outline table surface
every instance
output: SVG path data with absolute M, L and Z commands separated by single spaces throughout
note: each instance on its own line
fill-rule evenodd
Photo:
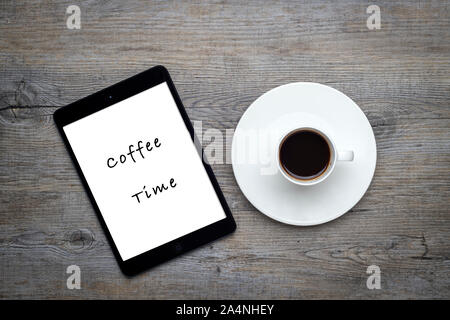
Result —
M 450 209 L 450 76 L 450 18 L 448 1 L 376 1 L 381 11 L 381 29 L 370 31 L 366 25 L 368 1 L 276 1 L 272 2 L 244 1 L 179 2 L 175 1 L 76 1 L 81 10 L 81 30 L 71 30 L 66 27 L 68 2 L 55 1 L 8 1 L 0 4 L 0 298 L 187 298 L 191 299 L 252 298 L 389 298 L 450 298 Z M 259 213 L 244 197 L 237 186 L 230 164 L 215 164 L 213 168 L 238 225 L 235 233 L 132 278 L 122 275 L 78 176 L 53 122 L 52 114 L 58 108 L 158 64 L 168 67 L 191 120 L 202 121 L 203 130 L 216 129 L 223 133 L 235 127 L 246 108 L 259 96 L 271 88 L 291 82 L 308 81 L 323 83 L 342 91 L 354 100 L 368 116 L 377 140 L 378 160 L 374 178 L 366 195 L 349 213 L 334 221 L 314 227 L 298 227 L 281 224 Z M 81 290 L 68 290 L 66 268 L 73 263 L 81 268 Z M 381 271 L 381 290 L 368 290 L 366 268 L 377 264 Z

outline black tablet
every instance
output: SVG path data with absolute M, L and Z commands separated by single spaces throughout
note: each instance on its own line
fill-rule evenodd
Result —
M 157 66 L 135 76 L 57 110 L 54 115 L 55 122 L 84 185 L 121 268 L 125 274 L 132 275 L 234 231 L 236 226 L 221 190 L 209 165 L 203 161 L 203 150 L 195 144 L 193 128 L 167 70 L 161 66 Z

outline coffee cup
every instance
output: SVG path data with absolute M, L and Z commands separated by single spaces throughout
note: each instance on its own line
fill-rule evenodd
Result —
M 317 184 L 327 179 L 336 167 L 337 161 L 344 161 L 348 162 L 354 160 L 354 152 L 350 150 L 337 150 L 336 146 L 329 132 L 320 127 L 304 125 L 296 127 L 283 134 L 278 144 L 277 157 L 278 168 L 282 175 L 289 181 L 295 184 L 305 186 L 309 186 Z

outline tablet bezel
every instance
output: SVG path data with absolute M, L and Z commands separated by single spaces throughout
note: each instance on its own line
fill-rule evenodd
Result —
M 55 111 L 54 120 L 88 195 L 121 269 L 125 275 L 131 276 L 186 252 L 231 233 L 236 229 L 236 225 L 219 185 L 209 164 L 204 161 L 203 150 L 196 139 L 193 127 L 168 72 L 164 66 L 156 66 L 150 69 L 61 108 Z M 167 83 L 174 100 L 193 141 L 196 145 L 198 152 L 202 153 L 201 160 L 222 206 L 226 216 L 225 218 L 202 228 L 131 258 L 123 261 L 114 242 L 90 188 L 64 131 L 63 127 L 103 109 L 153 87 L 163 82 Z

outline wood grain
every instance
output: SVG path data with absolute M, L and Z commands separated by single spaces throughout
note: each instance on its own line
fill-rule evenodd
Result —
M 138 298 L 217 298 L 327 298 L 450 299 L 450 205 L 450 18 L 448 1 L 376 1 L 381 9 L 381 29 L 372 31 L 366 28 L 366 9 L 370 2 L 352 1 L 264 1 L 213 1 L 209 2 L 133 1 L 80 1 L 82 29 L 67 30 L 65 10 L 69 3 L 53 1 L 1 1 L 0 6 L 0 298 Z M 201 120 L 205 131 L 214 127 L 222 132 L 234 128 L 248 105 L 264 92 L 278 85 L 296 81 L 311 81 L 327 84 L 346 93 L 362 108 L 374 128 L 378 151 L 378 161 L 374 179 L 366 195 L 348 214 L 332 222 L 315 227 L 301 228 L 280 224 L 258 213 L 239 191 L 230 164 L 214 164 L 213 168 L 238 224 L 236 233 L 130 279 L 121 274 L 79 179 L 53 123 L 52 114 L 58 108 L 157 64 L 166 65 L 192 120 Z M 67 290 L 65 269 L 72 264 L 80 265 L 82 275 L 82 290 Z M 380 265 L 382 290 L 368 290 L 366 269 L 371 264 Z

